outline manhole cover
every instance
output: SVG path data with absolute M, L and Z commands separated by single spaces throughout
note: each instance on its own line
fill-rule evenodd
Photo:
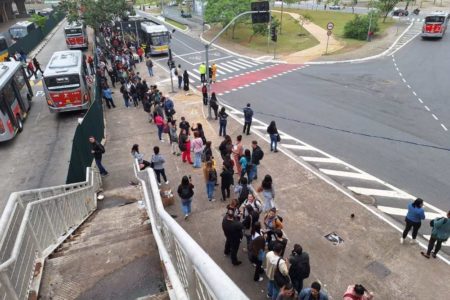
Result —
M 374 274 L 380 279 L 382 279 L 386 277 L 391 274 L 391 271 L 383 264 L 377 261 L 374 261 L 369 264 L 366 267 L 370 272 Z
M 324 236 L 327 240 L 333 243 L 333 245 L 338 245 L 344 242 L 344 241 L 337 233 L 333 232 Z

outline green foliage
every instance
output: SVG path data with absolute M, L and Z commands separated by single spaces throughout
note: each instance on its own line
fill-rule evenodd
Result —
M 257 35 L 266 36 L 268 35 L 268 24 L 252 24 L 252 34 L 249 39 L 249 42 L 251 42 L 252 38 Z M 278 19 L 278 18 L 272 16 L 272 26 L 279 28 L 280 25 L 280 21 Z
M 394 7 L 398 4 L 399 0 L 380 0 L 376 2 L 375 3 L 375 4 L 378 9 L 383 16 L 383 21 L 384 23 L 390 11 L 392 11 Z
M 219 1 L 208 1 L 205 8 L 205 18 L 206 22 L 211 23 L 220 23 L 224 27 L 237 15 L 245 11 L 249 11 L 252 0 L 223 0 Z M 242 18 L 236 22 L 242 22 L 246 18 Z
M 346 23 L 344 29 L 344 37 L 349 38 L 360 40 L 366 40 L 369 28 L 369 22 L 370 24 L 370 31 L 374 33 L 379 32 L 378 18 L 379 18 L 378 14 L 372 12 L 368 15 L 355 15 L 354 19 Z
M 112 21 L 119 17 L 124 17 L 127 12 L 132 12 L 133 8 L 129 5 L 127 0 L 64 0 L 60 2 L 60 9 L 67 14 L 67 18 L 68 22 L 76 22 L 82 19 L 86 25 L 97 28 L 103 23 Z
M 39 14 L 33 14 L 31 17 L 31 21 L 35 23 L 39 28 L 43 28 L 45 26 L 47 19 L 47 17 L 38 15 Z

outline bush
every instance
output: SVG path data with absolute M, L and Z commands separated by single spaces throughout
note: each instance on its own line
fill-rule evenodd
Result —
M 354 19 L 346 23 L 344 29 L 344 36 L 347 38 L 351 38 L 361 40 L 366 40 L 369 28 L 370 18 L 372 18 L 370 27 L 373 34 L 379 31 L 378 21 L 379 17 L 378 14 L 372 12 L 368 15 L 361 16 L 356 14 Z

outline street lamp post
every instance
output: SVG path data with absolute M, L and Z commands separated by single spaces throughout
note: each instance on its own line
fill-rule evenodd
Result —
M 369 6 L 369 25 L 367 35 L 367 41 L 370 42 L 371 40 L 371 28 L 372 22 L 373 12 L 372 14 Z
M 282 33 L 282 28 L 283 14 L 283 10 L 284 6 L 283 8 L 284 1 L 282 1 L 281 4 L 281 11 L 280 26 L 280 31 L 279 29 L 280 36 Z

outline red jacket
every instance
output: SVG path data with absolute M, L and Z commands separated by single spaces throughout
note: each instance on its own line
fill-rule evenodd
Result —
M 140 56 L 143 56 L 144 54 L 144 52 L 142 48 L 140 46 L 137 50 L 137 54 Z
M 156 125 L 159 126 L 165 125 L 164 124 L 164 122 L 163 118 L 159 115 L 158 114 L 155 118 L 155 120 L 154 120 Z

